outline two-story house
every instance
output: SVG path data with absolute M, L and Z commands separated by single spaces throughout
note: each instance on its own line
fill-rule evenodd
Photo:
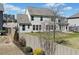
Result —
M 26 14 L 18 14 L 17 16 L 18 28 L 19 32 L 41 32 L 50 31 L 48 30 L 53 31 L 54 25 L 53 15 L 52 10 L 51 10 L 47 8 L 38 8 L 28 7 L 26 11 Z M 55 26 L 56 31 L 66 31 L 67 27 L 67 22 L 65 18 L 63 16 L 61 21 L 61 19 L 56 18 L 55 23 L 56 23 Z
M 0 3 L 0 34 L 3 28 L 3 14 L 4 8 L 2 3 Z

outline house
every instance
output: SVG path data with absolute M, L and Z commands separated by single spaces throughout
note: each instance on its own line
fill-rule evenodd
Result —
M 5 14 L 3 14 L 3 26 L 4 30 L 8 30 L 6 31 L 10 34 L 12 30 L 16 28 L 17 26 L 17 22 L 15 18 L 15 15 Z
M 67 18 L 68 20 L 69 26 L 68 24 L 69 31 L 75 31 L 79 32 L 79 13 L 77 13 Z
M 3 28 L 3 14 L 4 8 L 2 3 L 0 3 L 0 34 Z
M 19 32 L 31 32 L 32 28 L 31 26 L 31 22 L 29 20 L 28 16 L 24 14 L 18 14 L 17 17 L 18 28 Z
M 54 28 L 54 24 L 53 15 L 55 15 L 51 12 L 53 11 L 47 8 L 40 8 L 28 7 L 25 14 L 18 14 L 17 17 L 18 29 L 20 33 L 27 32 L 42 32 L 49 31 L 50 28 L 50 31 L 53 31 Z M 56 25 L 55 23 L 55 27 L 56 31 L 63 31 L 63 32 L 67 30 L 67 23 L 68 25 L 67 20 L 65 17 L 61 17 L 61 19 L 58 19 L 58 16 L 55 21 Z

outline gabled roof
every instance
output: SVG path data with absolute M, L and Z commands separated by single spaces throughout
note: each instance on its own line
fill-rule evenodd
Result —
M 18 14 L 17 17 L 17 22 L 20 24 L 31 24 L 27 15 L 23 14 Z
M 4 8 L 2 3 L 0 3 L 0 11 L 4 11 Z
M 79 18 L 79 13 L 77 13 L 73 15 L 67 18 L 70 19 Z
M 40 16 L 38 15 L 47 16 L 53 16 L 52 11 L 50 9 L 46 8 L 39 8 L 30 7 L 26 8 L 28 9 L 30 15 L 37 15 Z

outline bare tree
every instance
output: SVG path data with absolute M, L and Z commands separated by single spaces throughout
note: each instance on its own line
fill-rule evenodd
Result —
M 40 35 L 41 39 L 40 37 L 40 42 L 43 49 L 45 50 L 46 54 L 50 54 L 48 55 L 53 54 L 55 54 L 56 46 L 56 37 L 55 39 L 56 35 L 55 37 L 56 33 L 56 19 L 60 19 L 60 9 L 57 7 L 53 8 L 55 7 L 50 7 L 50 8 L 52 12 L 51 20 L 54 22 L 52 23 L 51 21 L 47 21 L 46 21 L 42 23 L 43 29 L 43 31 L 45 31 L 44 29 L 46 29 L 46 23 L 49 23 L 47 24 L 48 26 L 48 31 L 46 31 L 48 35 L 48 36 L 52 35 L 50 34 L 53 33 L 53 39 L 49 38 L 51 37 L 48 38 L 48 37 L 44 37 Z M 52 33 L 51 31 L 51 25 L 53 24 L 53 31 Z

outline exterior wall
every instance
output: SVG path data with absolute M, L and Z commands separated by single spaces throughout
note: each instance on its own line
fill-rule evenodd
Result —
M 32 25 L 31 25 L 29 29 L 28 28 L 27 24 L 25 28 L 27 30 L 23 31 L 22 29 L 22 26 L 18 26 L 21 28 L 19 28 L 20 30 L 18 31 L 23 32 L 40 32 L 38 31 L 42 32 L 47 31 L 46 29 L 46 25 L 50 25 L 48 24 L 53 25 L 53 20 L 52 22 L 50 17 L 43 17 L 43 21 L 40 21 L 40 17 L 36 16 L 34 16 L 34 20 L 32 21 L 30 17 L 28 18 L 30 18 L 30 21 Z M 33 25 L 41 25 L 41 30 L 33 30 Z M 66 31 L 66 26 L 61 26 L 61 30 L 62 32 Z M 56 31 L 60 31 L 59 25 L 57 24 L 56 25 Z M 58 24 L 58 19 L 56 19 L 56 24 L 57 22 Z M 28 14 L 28 16 L 31 16 L 29 14 Z M 54 30 L 49 30 L 52 31 Z
M 62 32 L 66 32 L 66 26 L 61 26 L 61 30 Z
M 6 22 L 8 23 L 4 23 L 3 25 L 4 26 L 2 27 L 13 28 L 17 27 L 17 23 L 13 22 Z
M 40 21 L 40 17 L 36 17 L 35 15 L 34 20 L 35 21 L 31 21 L 31 24 L 34 25 L 41 25 L 41 30 L 33 30 L 35 31 L 31 30 L 34 32 L 39 32 L 40 31 L 41 32 L 46 31 L 46 25 L 50 25 L 48 24 L 52 23 L 51 20 L 51 18 L 45 17 L 43 17 L 43 21 Z M 32 28 L 33 28 L 33 27 L 32 26 Z
M 66 32 L 67 31 L 66 26 L 61 26 L 61 30 L 60 27 L 57 23 L 56 27 L 56 31 Z
M 32 22 L 31 18 L 31 14 L 30 16 L 29 12 L 27 8 L 26 13 L 28 16 L 29 20 L 31 23 L 32 24 L 28 30 L 27 26 L 26 25 L 26 30 L 24 31 L 22 31 L 22 26 L 18 26 L 21 28 L 19 28 L 20 30 L 18 31 L 23 32 L 40 32 L 38 31 L 42 32 L 46 31 L 46 25 L 50 25 L 49 24 L 53 25 L 53 20 L 52 22 L 50 17 L 44 17 L 42 16 L 43 17 L 43 21 L 40 21 L 41 16 L 35 16 L 34 15 L 34 20 Z M 41 30 L 33 30 L 33 25 L 41 25 Z M 56 24 L 56 30 L 59 31 L 59 26 L 60 25 Z M 62 31 L 65 31 L 66 30 L 65 26 L 62 26 Z M 58 19 L 56 19 L 56 23 L 58 23 Z M 54 30 L 49 30 L 52 31 Z
M 29 30 L 27 25 L 26 24 L 24 32 L 22 29 L 22 25 L 19 26 L 19 31 L 20 33 L 25 32 L 32 32 L 32 26 L 30 26 Z
M 0 31 L 2 29 L 3 25 L 3 11 L 0 11 Z
M 79 18 L 75 19 L 68 19 L 69 26 L 75 26 L 73 25 L 79 26 Z
M 4 7 L 2 3 L 0 3 L 0 30 L 4 29 L 3 28 L 3 15 Z
M 74 18 L 76 19 L 68 19 L 68 24 L 69 22 L 68 29 L 70 31 L 75 31 L 79 32 L 79 18 Z

